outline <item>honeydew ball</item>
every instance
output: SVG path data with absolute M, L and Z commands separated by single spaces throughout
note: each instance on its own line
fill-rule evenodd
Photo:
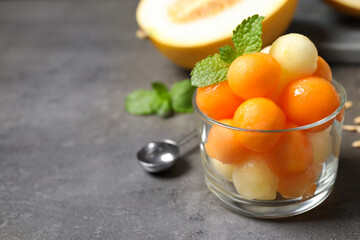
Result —
M 232 181 L 233 165 L 229 164 L 225 164 L 222 162 L 216 159 L 212 159 L 212 163 L 214 167 L 214 168 L 221 176 L 230 181 Z
M 315 71 L 317 67 L 318 52 L 314 44 L 310 39 L 303 35 L 295 33 L 289 33 L 291 34 L 284 35 L 278 38 L 272 45 L 270 49 L 270 53 L 280 64 L 282 69 L 282 73 L 285 78 L 292 79 L 296 79 L 312 75 Z
M 308 137 L 312 145 L 313 151 L 313 161 L 316 163 L 321 163 L 325 161 L 330 155 L 332 151 L 333 145 L 332 139 L 330 133 L 330 127 L 320 132 L 308 133 Z
M 264 53 L 269 54 L 270 52 L 271 45 L 264 47 L 260 52 Z
M 243 198 L 251 200 L 253 199 L 262 200 L 272 200 L 276 198 L 276 192 L 278 181 L 278 177 L 271 171 L 267 165 L 266 161 L 261 154 L 251 154 L 247 159 L 238 165 L 234 166 L 233 173 L 232 177 L 234 185 L 237 191 Z

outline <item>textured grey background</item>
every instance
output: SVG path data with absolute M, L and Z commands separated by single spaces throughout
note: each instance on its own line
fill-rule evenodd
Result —
M 159 54 L 149 42 L 135 39 L 137 25 L 134 17 L 137 1 L 132 0 L 71 1 L 0 1 L 0 240 L 31 239 L 204 239 L 360 239 L 360 158 L 360 150 L 351 148 L 350 143 L 360 137 L 357 133 L 344 133 L 338 179 L 333 192 L 325 202 L 315 209 L 299 216 L 280 220 L 260 220 L 243 217 L 227 210 L 209 192 L 205 186 L 196 142 L 192 142 L 184 148 L 182 160 L 169 172 L 159 175 L 148 174 L 139 167 L 135 157 L 137 150 L 148 141 L 168 137 L 175 139 L 195 127 L 194 118 L 191 114 L 162 119 L 156 116 L 138 117 L 127 115 L 123 106 L 125 96 L 131 91 L 138 88 L 148 88 L 151 81 L 160 80 L 169 85 L 188 76 L 189 73 L 176 67 Z M 360 65 L 332 65 L 334 77 L 344 85 L 351 100 L 359 102 Z M 304 29 L 301 20 L 306 12 L 304 8 L 297 15 L 291 29 Z M 353 117 L 360 115 L 360 109 L 357 107 L 347 111 L 346 123 L 351 123 Z M 316 2 L 315 6 L 333 13 L 320 2 Z M 308 1 L 302 1 L 301 7 L 313 7 Z

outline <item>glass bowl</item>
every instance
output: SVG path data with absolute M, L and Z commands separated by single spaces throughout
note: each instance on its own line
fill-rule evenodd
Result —
M 196 103 L 196 91 L 193 97 L 193 106 L 198 122 L 197 130 L 199 137 L 201 154 L 206 183 L 209 189 L 227 208 L 244 215 L 261 218 L 278 218 L 287 217 L 303 213 L 315 207 L 325 200 L 332 190 L 336 179 L 339 157 L 346 94 L 344 88 L 334 79 L 331 84 L 335 87 L 340 99 L 340 106 L 331 114 L 318 122 L 295 128 L 272 131 L 242 129 L 227 125 L 206 116 L 198 107 Z M 268 154 L 264 153 L 239 152 L 237 164 L 224 164 L 228 159 L 216 159 L 219 155 L 213 152 L 208 142 L 209 134 L 212 128 L 223 129 L 229 134 L 237 134 L 247 132 L 265 135 L 270 134 L 279 134 L 289 136 L 301 136 L 300 139 L 307 138 L 312 150 L 312 163 L 308 165 L 305 172 L 290 176 L 282 175 L 274 172 Z M 216 136 L 219 145 L 225 148 L 234 147 L 226 144 L 226 140 L 220 136 Z M 288 148 L 296 145 L 284 145 Z M 285 160 L 291 162 L 290 158 Z M 320 126 L 323 130 L 319 131 Z

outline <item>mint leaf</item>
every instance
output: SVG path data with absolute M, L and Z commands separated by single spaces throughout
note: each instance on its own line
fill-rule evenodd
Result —
M 165 84 L 164 84 L 160 82 L 153 82 L 152 85 L 153 90 L 161 97 L 165 98 L 169 97 L 168 90 Z
M 166 99 L 167 100 L 162 100 L 158 106 L 157 109 L 156 114 L 162 117 L 167 117 L 171 115 L 172 111 L 171 107 L 171 103 L 170 100 Z
M 156 114 L 162 117 L 166 117 L 170 116 L 172 112 L 184 113 L 193 112 L 192 103 L 192 96 L 196 88 L 197 87 L 192 86 L 189 79 L 185 79 L 185 80 L 175 83 L 169 92 L 165 84 L 158 82 L 152 82 L 152 90 L 144 90 L 142 89 L 131 92 L 127 97 L 125 101 L 125 106 L 128 113 L 135 115 L 143 115 Z
M 203 87 L 215 84 L 225 80 L 229 65 L 231 65 L 229 63 L 225 62 L 221 59 L 219 54 L 216 54 L 212 56 L 209 56 L 206 58 L 197 63 L 196 64 L 194 68 L 191 72 L 191 81 L 192 85 L 200 87 Z
M 228 45 L 225 46 L 220 48 L 219 47 L 220 56 L 221 60 L 228 63 L 232 63 L 232 62 L 237 56 L 236 50 L 232 47 Z
M 152 85 L 152 87 L 154 91 L 157 95 L 159 99 L 159 102 L 157 103 L 156 112 L 159 116 L 166 117 L 170 115 L 172 110 L 171 107 L 171 102 L 170 104 L 171 99 L 167 88 L 166 85 L 160 82 L 153 82 Z
M 262 33 L 262 21 L 264 17 L 258 15 L 254 15 L 247 19 L 243 20 L 241 24 L 237 26 L 233 33 L 232 39 L 235 47 L 235 49 L 228 45 L 219 49 L 220 54 L 211 55 L 197 63 L 191 73 L 191 84 L 198 87 L 204 87 L 218 83 L 226 80 L 226 75 L 229 67 L 233 60 L 237 57 L 247 53 L 260 52 L 262 45 L 261 37 Z
M 156 92 L 147 90 L 136 90 L 128 95 L 125 101 L 125 105 L 126 109 L 130 114 L 139 115 L 146 115 L 156 113 L 161 103 L 161 99 Z
M 243 20 L 241 24 L 237 26 L 237 28 L 233 31 L 233 35 L 232 39 L 238 56 L 249 53 L 257 52 L 261 50 L 262 44 L 261 36 L 262 34 L 262 21 L 265 17 L 254 15 L 245 20 Z
M 163 117 L 170 115 L 171 111 L 171 102 L 170 104 L 171 99 L 167 87 L 163 83 L 159 82 L 153 82 L 152 85 L 153 91 L 147 90 L 137 90 L 129 94 L 125 101 L 126 109 L 130 114 L 139 115 L 147 115 L 155 113 Z
M 193 112 L 192 101 L 192 97 L 196 87 L 191 85 L 191 83 L 190 79 L 185 79 L 185 80 L 178 82 L 177 82 L 172 86 L 170 90 L 171 102 L 172 109 L 176 112 L 180 113 L 184 113 Z

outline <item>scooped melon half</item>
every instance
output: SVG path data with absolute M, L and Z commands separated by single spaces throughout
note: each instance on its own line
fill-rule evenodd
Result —
M 347 15 L 358 17 L 360 17 L 360 1 L 358 0 L 323 0 L 331 6 L 340 12 L 341 12 Z
M 227 44 L 232 44 L 231 38 L 233 29 L 245 19 L 255 14 L 258 14 L 266 17 L 263 21 L 263 47 L 270 44 L 285 31 L 293 17 L 297 4 L 297 0 L 141 0 L 138 6 L 136 14 L 137 21 L 141 29 L 145 34 L 154 44 L 161 53 L 178 65 L 188 69 L 193 68 L 196 62 L 218 51 L 219 48 Z

